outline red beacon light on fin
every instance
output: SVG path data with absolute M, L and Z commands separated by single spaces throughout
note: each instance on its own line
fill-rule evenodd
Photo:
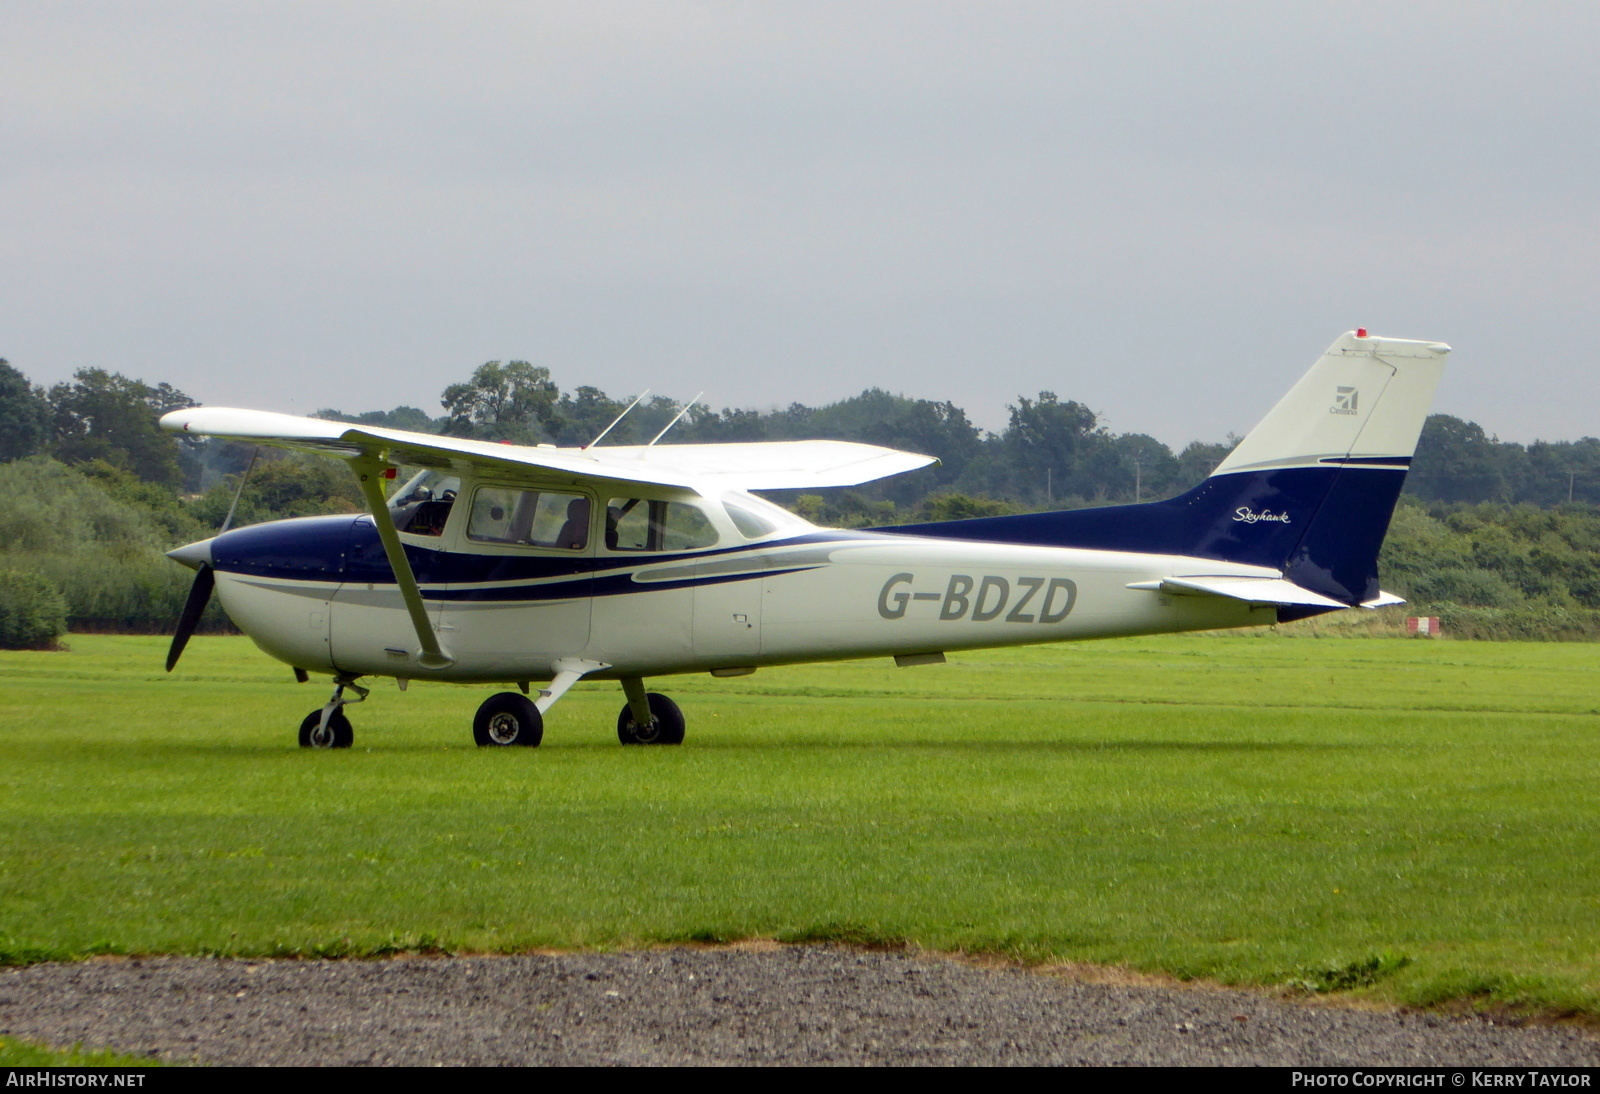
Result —
M 391 467 L 384 469 L 382 477 L 387 480 L 392 480 L 396 478 L 397 474 L 397 468 Z
M 1359 339 L 1365 339 L 1369 337 L 1367 328 L 1358 328 L 1355 333 L 1355 336 Z

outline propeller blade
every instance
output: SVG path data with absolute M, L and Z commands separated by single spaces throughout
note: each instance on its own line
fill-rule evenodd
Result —
M 215 581 L 212 566 L 202 564 L 199 568 L 177 625 L 166 661 L 166 671 L 171 672 L 181 656 L 211 597 Z

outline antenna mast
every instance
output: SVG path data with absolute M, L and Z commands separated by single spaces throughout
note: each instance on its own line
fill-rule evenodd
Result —
M 704 392 L 702 391 L 683 407 L 680 411 L 645 447 L 652 447 L 699 401 Z
M 601 439 L 611 431 L 637 404 L 650 393 L 650 389 L 646 388 L 607 426 L 592 440 L 587 444 L 581 447 L 580 451 L 597 445 Z

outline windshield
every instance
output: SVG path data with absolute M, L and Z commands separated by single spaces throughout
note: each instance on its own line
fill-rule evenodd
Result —
M 403 482 L 389 497 L 388 504 L 391 509 L 419 501 L 438 500 L 443 491 L 460 492 L 460 477 L 451 472 L 429 469 L 421 469 Z

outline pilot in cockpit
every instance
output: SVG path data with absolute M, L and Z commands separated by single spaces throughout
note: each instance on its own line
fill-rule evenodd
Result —
M 442 535 L 458 492 L 460 481 L 456 476 L 444 476 L 437 472 L 423 472 L 414 478 L 390 500 L 391 515 L 397 530 L 413 535 L 428 536 Z

